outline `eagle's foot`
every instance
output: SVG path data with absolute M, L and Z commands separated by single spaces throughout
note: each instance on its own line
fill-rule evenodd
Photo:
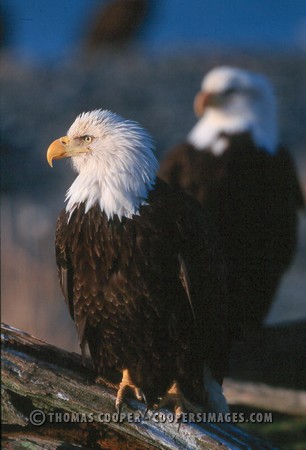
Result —
M 130 377 L 128 369 L 124 369 L 126 370 L 123 370 L 123 375 L 121 383 L 120 382 L 119 387 L 116 398 L 116 410 L 120 413 L 121 408 L 125 397 L 128 391 L 132 391 L 137 399 L 138 400 L 140 401 L 144 399 L 143 393 L 142 392 L 133 382 Z
M 158 408 L 167 407 L 172 408 L 174 412 L 177 420 L 180 420 L 184 412 L 188 411 L 189 412 L 197 413 L 202 412 L 202 409 L 198 406 L 189 401 L 184 395 L 181 390 L 178 383 L 174 382 L 166 394 L 157 405 L 154 405 L 154 408 Z
M 117 390 L 118 388 L 119 387 L 110 382 L 101 376 L 97 376 L 95 379 L 95 383 L 99 384 L 103 384 L 102 385 L 113 390 Z

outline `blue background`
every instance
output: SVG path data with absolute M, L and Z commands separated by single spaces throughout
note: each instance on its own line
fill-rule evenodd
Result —
M 158 50 L 182 46 L 199 45 L 263 49 L 272 48 L 278 51 L 287 51 L 306 50 L 306 0 L 151 0 L 152 11 L 150 19 L 142 31 L 138 41 L 148 49 Z M 36 59 L 43 61 L 65 56 L 75 48 L 85 35 L 95 11 L 106 0 L 2 0 L 2 10 L 5 20 L 9 49 L 19 56 Z

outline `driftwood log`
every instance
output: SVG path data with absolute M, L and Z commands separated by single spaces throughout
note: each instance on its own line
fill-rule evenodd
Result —
M 6 325 L 2 326 L 2 448 L 11 449 L 27 448 L 48 450 L 59 449 L 172 449 L 273 449 L 272 445 L 250 435 L 232 423 L 188 423 L 183 420 L 180 425 L 172 421 L 168 411 L 146 411 L 144 405 L 133 400 L 127 402 L 122 411 L 123 417 L 118 417 L 115 408 L 115 390 L 95 383 L 95 378 L 92 370 L 84 365 L 80 356 L 49 345 L 27 334 Z M 226 389 L 230 392 L 233 388 L 228 381 Z M 37 422 L 43 422 L 39 427 Z
M 306 416 L 306 392 L 302 391 L 273 387 L 272 387 L 262 383 L 253 383 L 241 381 L 237 381 L 230 379 L 225 379 L 223 386 L 225 395 L 229 404 L 232 405 L 243 405 L 254 408 L 281 413 L 294 416 Z

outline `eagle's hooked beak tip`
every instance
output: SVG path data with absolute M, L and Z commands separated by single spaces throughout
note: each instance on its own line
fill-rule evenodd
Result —
M 53 158 L 51 157 L 52 158 L 47 157 L 47 160 L 50 167 L 53 168 L 53 160 L 52 162 Z

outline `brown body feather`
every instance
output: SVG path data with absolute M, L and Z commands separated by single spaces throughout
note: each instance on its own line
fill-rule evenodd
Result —
M 216 156 L 208 149 L 196 150 L 191 144 L 185 143 L 177 146 L 167 154 L 161 165 L 159 176 L 173 186 L 184 190 L 197 199 L 214 219 L 222 240 L 222 245 L 229 262 L 230 317 L 232 332 L 240 334 L 241 328 L 259 327 L 268 310 L 282 275 L 292 260 L 296 243 L 297 209 L 303 205 L 303 199 L 291 157 L 285 149 L 280 149 L 274 156 L 255 146 L 249 133 L 233 135 L 222 135 L 227 141 L 227 147 L 222 155 Z
M 58 219 L 56 235 L 56 254 L 61 286 L 72 317 L 76 323 L 82 347 L 87 341 L 97 371 L 104 376 L 111 368 L 120 371 L 127 368 L 133 380 L 143 391 L 150 404 L 165 393 L 175 378 L 187 395 L 197 401 L 202 401 L 203 379 L 203 361 L 208 364 L 217 380 L 221 383 L 227 363 L 228 343 L 226 312 L 226 279 L 225 266 L 214 231 L 197 203 L 190 197 L 174 191 L 162 181 L 158 181 L 154 190 L 150 192 L 147 205 L 141 207 L 139 215 L 119 220 L 117 216 L 109 220 L 99 207 L 94 205 L 86 214 L 84 204 L 80 204 L 74 211 L 69 221 L 67 212 L 63 211 Z

